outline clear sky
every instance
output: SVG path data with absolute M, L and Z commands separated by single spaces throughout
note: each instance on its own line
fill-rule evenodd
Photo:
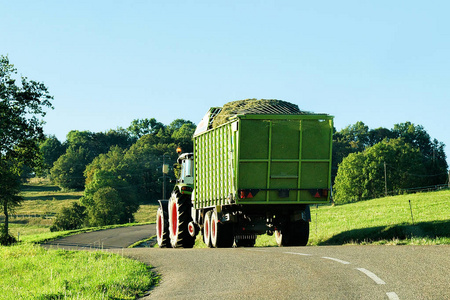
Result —
M 431 136 L 446 144 L 446 154 L 450 155 L 450 16 L 450 1 L 363 1 L 244 1 L 99 1 L 16 1 L 0 1 L 0 54 L 7 55 L 22 75 L 45 83 L 54 97 L 54 110 L 47 113 L 45 129 L 47 134 L 55 134 L 62 142 L 69 130 L 88 130 L 96 132 L 128 126 L 133 119 L 154 118 L 166 124 L 177 118 L 199 122 L 210 106 L 220 106 L 229 101 L 251 98 L 279 99 L 295 103 L 303 110 L 328 113 L 335 116 L 335 125 L 338 130 L 362 120 L 370 128 L 387 127 L 408 121 L 423 126 Z

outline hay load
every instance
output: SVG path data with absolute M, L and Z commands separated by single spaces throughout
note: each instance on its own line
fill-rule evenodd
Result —
M 230 102 L 225 104 L 221 110 L 214 118 L 213 122 L 212 127 L 215 128 L 229 121 L 233 116 L 245 114 L 309 114 L 300 110 L 297 105 L 285 101 L 273 99 L 245 99 L 247 100 L 242 100 Z

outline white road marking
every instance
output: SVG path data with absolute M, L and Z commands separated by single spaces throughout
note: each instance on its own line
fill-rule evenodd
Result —
M 386 293 L 389 299 L 392 300 L 399 300 L 399 299 L 398 295 L 394 292 L 390 292 Z
M 374 281 L 378 284 L 386 284 L 385 282 L 373 273 L 370 271 L 363 268 L 355 268 L 365 274 Z
M 330 257 L 322 257 L 322 258 L 331 260 L 344 264 L 350 264 L 350 262 L 345 261 L 338 259 Z
M 286 254 L 291 254 L 305 256 L 311 256 L 312 254 L 299 253 L 295 252 L 282 252 Z

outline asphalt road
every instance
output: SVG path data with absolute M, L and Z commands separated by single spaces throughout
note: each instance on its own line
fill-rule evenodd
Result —
M 155 225 L 140 225 L 142 226 L 123 227 L 79 234 L 44 243 L 43 246 L 49 248 L 59 248 L 80 250 L 87 249 L 119 249 L 128 247 L 138 241 L 143 240 L 155 235 L 156 233 Z
M 332 299 L 450 299 L 450 246 L 325 246 L 323 247 L 285 247 L 217 249 L 173 249 L 139 248 L 119 250 L 125 255 L 154 266 L 153 271 L 162 274 L 161 284 L 154 288 L 144 299 Z M 135 234 L 129 231 L 136 231 L 136 237 L 141 234 L 149 236 L 154 234 L 154 224 L 127 229 L 122 228 L 100 232 L 74 236 L 68 241 L 59 240 L 55 243 L 61 248 L 85 247 L 102 243 L 104 249 L 120 248 L 130 244 Z M 83 235 L 90 235 L 89 240 Z M 80 244 L 75 240 L 80 237 Z

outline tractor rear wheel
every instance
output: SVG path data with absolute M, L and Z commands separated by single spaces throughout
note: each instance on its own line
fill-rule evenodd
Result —
M 167 207 L 165 208 L 164 209 L 161 205 L 157 210 L 156 223 L 157 244 L 161 248 L 171 247 L 170 240 L 169 228 L 168 215 Z
M 170 243 L 173 248 L 192 248 L 195 242 L 195 237 L 193 237 L 189 234 L 188 225 L 192 220 L 191 213 L 191 207 L 192 205 L 189 197 L 183 196 L 176 192 L 173 192 L 169 200 L 169 223 Z

